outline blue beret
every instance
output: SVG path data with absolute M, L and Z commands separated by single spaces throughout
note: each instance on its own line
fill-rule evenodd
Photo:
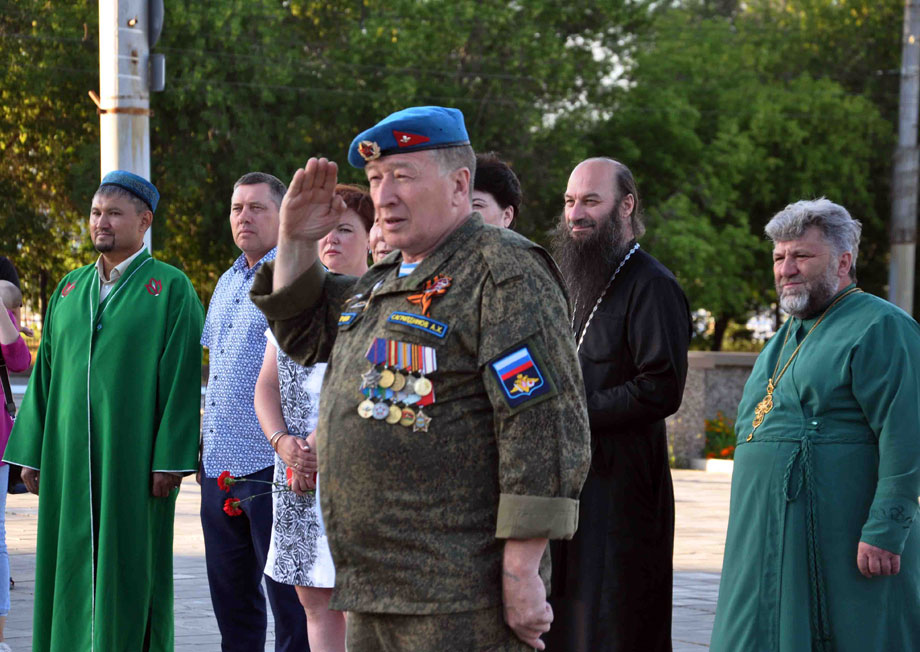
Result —
M 434 106 L 409 107 L 389 115 L 374 126 L 358 135 L 352 142 L 348 154 L 348 161 L 354 168 L 364 168 L 368 161 L 393 154 L 458 146 L 469 144 L 469 137 L 465 127 L 463 113 L 457 109 Z
M 137 175 L 127 171 L 115 170 L 105 175 L 100 185 L 100 189 L 104 186 L 111 185 L 119 187 L 129 192 L 146 203 L 154 213 L 160 196 L 157 189 L 152 183 Z

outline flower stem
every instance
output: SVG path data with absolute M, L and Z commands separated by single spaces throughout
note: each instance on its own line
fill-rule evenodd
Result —
M 254 494 L 245 498 L 239 499 L 240 503 L 248 501 L 260 496 L 271 495 L 277 493 L 287 493 L 292 491 L 287 485 L 283 485 L 287 488 L 277 491 L 271 491 Z M 315 491 L 309 491 L 306 493 L 315 494 Z
M 267 484 L 278 487 L 283 487 L 287 486 L 286 484 L 272 481 L 268 481 L 256 479 L 244 478 L 239 477 L 235 477 L 231 484 L 235 484 L 243 482 L 251 482 Z

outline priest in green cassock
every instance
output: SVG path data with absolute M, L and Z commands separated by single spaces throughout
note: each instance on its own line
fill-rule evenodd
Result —
M 856 287 L 854 272 L 861 228 L 843 207 L 824 199 L 791 204 L 771 220 L 765 230 L 774 243 L 774 273 L 781 308 L 791 316 L 761 352 L 745 388 L 736 423 L 737 440 L 725 556 L 711 648 L 714 652 L 906 651 L 920 649 L 920 532 L 916 522 L 920 489 L 920 327 L 909 315 L 893 305 Z
M 173 650 L 172 538 L 175 501 L 181 477 L 196 470 L 199 430 L 202 306 L 189 280 L 180 270 L 152 258 L 142 243 L 160 195 L 151 183 L 131 173 L 118 171 L 107 174 L 92 200 L 89 230 L 94 246 L 101 254 L 95 264 L 76 269 L 61 280 L 50 300 L 34 370 L 3 461 L 23 465 L 23 482 L 40 497 L 32 650 L 39 652 L 70 650 L 106 652 Z

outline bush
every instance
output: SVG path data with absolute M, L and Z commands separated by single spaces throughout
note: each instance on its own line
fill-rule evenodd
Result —
M 705 437 L 704 454 L 707 459 L 733 459 L 736 440 L 734 429 L 734 421 L 725 417 L 720 410 L 714 419 L 705 419 Z

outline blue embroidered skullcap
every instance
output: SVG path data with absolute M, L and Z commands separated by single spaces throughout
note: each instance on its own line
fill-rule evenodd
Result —
M 434 106 L 409 107 L 389 115 L 374 126 L 358 135 L 352 142 L 348 154 L 348 161 L 354 167 L 363 169 L 368 161 L 393 154 L 451 147 L 465 145 L 469 145 L 469 137 L 465 127 L 463 113 L 457 109 Z
M 105 175 L 100 185 L 100 188 L 107 185 L 111 185 L 119 187 L 129 192 L 146 203 L 152 212 L 155 212 L 160 195 L 157 189 L 153 184 L 141 177 L 130 172 L 119 170 L 114 170 Z

